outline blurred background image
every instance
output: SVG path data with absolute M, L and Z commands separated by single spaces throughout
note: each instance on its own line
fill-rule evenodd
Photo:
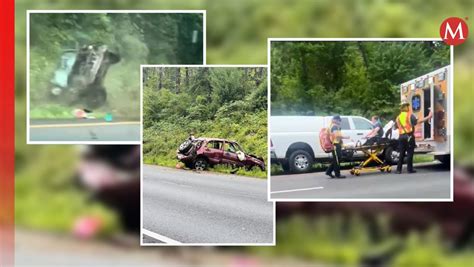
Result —
M 16 151 L 16 264 L 69 265 L 73 264 L 106 265 L 121 263 L 127 265 L 196 265 L 207 266 L 211 264 L 228 266 L 311 265 L 355 266 L 359 265 L 414 266 L 470 266 L 474 260 L 472 235 L 474 216 L 473 168 L 474 164 L 473 144 L 472 103 L 474 92 L 471 78 L 473 71 L 473 48 L 472 38 L 455 48 L 454 73 L 454 119 L 455 203 L 432 204 L 394 203 L 373 203 L 369 205 L 362 203 L 277 203 L 277 246 L 265 248 L 138 248 L 139 240 L 135 234 L 127 235 L 119 213 L 102 202 L 86 202 L 91 189 L 75 187 L 76 164 L 82 159 L 74 146 L 27 146 L 25 142 L 26 94 L 26 9 L 207 9 L 207 64 L 266 64 L 268 37 L 438 37 L 440 23 L 449 16 L 468 17 L 468 25 L 473 17 L 473 5 L 471 1 L 412 1 L 408 2 L 382 1 L 260 1 L 254 0 L 227 2 L 214 0 L 202 1 L 24 1 L 16 1 Z M 91 214 L 100 219 L 104 225 L 102 233 L 86 240 L 77 238 L 72 230 L 78 219 Z M 136 237 L 136 241 L 129 241 L 128 236 Z

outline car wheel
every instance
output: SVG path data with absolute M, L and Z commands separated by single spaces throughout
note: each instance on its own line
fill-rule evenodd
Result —
M 186 141 L 182 143 L 179 147 L 179 152 L 184 153 L 188 152 L 192 145 L 192 141 L 190 140 L 186 140 Z
M 105 88 L 101 87 L 89 87 L 83 92 L 79 95 L 79 101 L 83 103 L 84 104 L 86 109 L 94 110 L 104 105 L 106 101 L 107 97 L 107 94 Z
M 387 164 L 393 165 L 398 164 L 399 158 L 399 152 L 395 150 L 393 146 L 389 146 L 385 149 L 384 154 L 385 160 Z
M 208 165 L 208 163 L 206 159 L 204 158 L 199 158 L 194 161 L 194 169 L 199 171 L 203 171 L 207 169 Z
M 297 173 L 301 173 L 306 172 L 310 170 L 313 163 L 313 159 L 311 155 L 307 152 L 303 150 L 297 150 L 290 155 L 290 166 L 289 166 L 291 171 Z

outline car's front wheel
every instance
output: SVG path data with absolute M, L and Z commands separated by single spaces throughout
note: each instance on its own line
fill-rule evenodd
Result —
M 311 155 L 307 152 L 303 150 L 298 150 L 293 152 L 290 156 L 289 163 L 290 167 L 289 165 L 291 171 L 297 173 L 301 173 L 308 172 L 311 168 L 313 163 L 313 159 Z
M 204 158 L 197 158 L 194 162 L 194 169 L 199 171 L 203 171 L 207 169 L 208 167 L 208 163 L 206 159 Z

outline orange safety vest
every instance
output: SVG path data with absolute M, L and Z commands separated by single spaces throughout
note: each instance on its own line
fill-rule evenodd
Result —
M 337 132 L 333 134 L 331 131 L 333 126 L 335 125 L 331 122 L 329 128 L 327 129 L 329 134 L 330 134 L 330 139 L 332 144 L 336 144 L 340 143 L 340 142 L 339 138 L 341 134 L 340 135 L 340 131 L 337 131 Z
M 411 112 L 405 112 L 405 111 L 400 113 L 396 120 L 397 125 L 400 136 L 402 134 L 408 133 L 412 133 L 413 131 L 413 127 L 411 124 L 411 119 L 410 121 L 411 116 Z

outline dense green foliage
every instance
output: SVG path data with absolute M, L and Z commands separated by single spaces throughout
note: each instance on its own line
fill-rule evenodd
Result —
M 363 217 L 355 214 L 347 218 L 338 214 L 321 216 L 317 218 L 306 218 L 302 216 L 294 216 L 287 220 L 279 223 L 277 229 L 277 240 L 281 240 L 272 248 L 250 248 L 258 253 L 300 258 L 310 262 L 332 263 L 336 266 L 387 266 L 400 267 L 423 266 L 456 267 L 470 266 L 474 259 L 474 255 L 468 250 L 455 253 L 444 247 L 439 229 L 435 226 L 425 232 L 411 231 L 408 235 L 400 236 L 392 233 L 390 229 L 390 218 L 381 214 L 372 224 L 367 224 Z M 385 259 L 385 264 L 380 263 L 375 265 L 362 262 L 365 260 L 374 258 Z M 378 234 L 373 234 L 376 228 Z
M 210 137 L 230 139 L 239 142 L 245 151 L 261 156 L 266 158 L 267 152 L 267 97 L 266 68 L 144 68 L 144 105 L 143 109 L 144 133 L 144 162 L 168 166 L 175 166 L 177 162 L 176 157 L 176 149 L 188 136 L 192 132 L 198 137 Z M 265 172 L 255 170 L 250 173 L 240 170 L 242 174 L 266 177 Z M 220 171 L 230 171 L 230 169 L 219 167 Z
M 140 109 L 139 72 L 139 64 L 199 64 L 203 62 L 203 34 L 202 30 L 203 18 L 201 14 L 115 13 L 69 13 L 65 14 L 55 13 L 31 13 L 30 18 L 30 87 L 32 116 L 46 116 L 55 117 L 53 110 L 61 109 L 61 106 L 44 105 L 49 102 L 48 93 L 50 89 L 49 83 L 61 57 L 61 53 L 67 49 L 74 49 L 86 44 L 102 43 L 107 45 L 111 51 L 120 55 L 121 61 L 110 68 L 105 80 L 105 86 L 108 92 L 108 105 L 104 109 L 119 115 L 138 118 Z M 70 108 L 62 106 L 62 112 L 71 113 Z M 197 34 L 193 44 L 193 34 L 195 30 Z
M 391 118 L 397 113 L 400 100 L 399 84 L 449 64 L 449 47 L 440 42 L 272 42 L 271 53 L 271 84 L 272 114 L 312 114 L 321 115 L 334 114 L 371 116 L 375 114 Z

